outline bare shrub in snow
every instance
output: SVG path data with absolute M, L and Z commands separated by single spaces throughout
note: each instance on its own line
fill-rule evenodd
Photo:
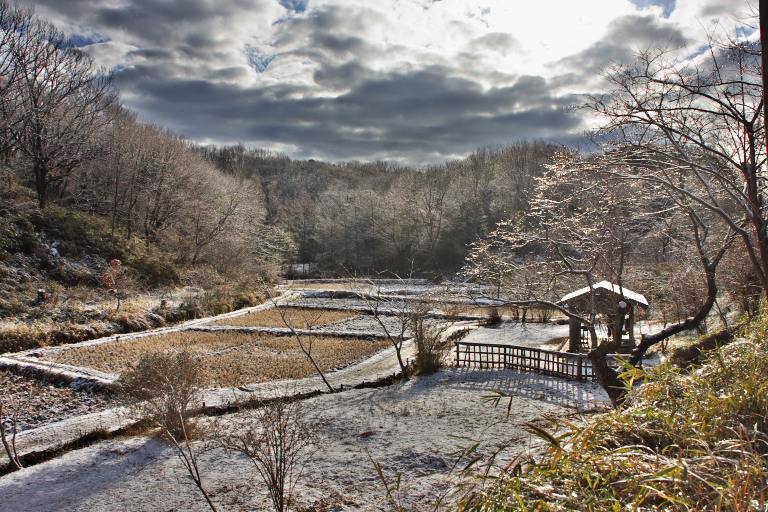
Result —
M 308 460 L 314 452 L 312 448 L 316 445 L 320 424 L 311 419 L 302 403 L 298 401 L 277 400 L 262 407 L 248 412 L 228 427 L 229 432 L 220 436 L 220 444 L 228 449 L 245 455 L 252 463 L 260 480 L 265 484 L 274 508 L 279 512 L 285 511 L 291 504 L 294 487 L 299 479 Z
M 174 353 L 148 353 L 143 355 L 136 366 L 121 375 L 120 381 L 122 394 L 132 400 L 133 407 L 141 416 L 149 419 L 175 439 L 183 439 L 188 435 L 187 426 L 188 410 L 196 394 L 202 371 L 198 358 L 186 351 Z

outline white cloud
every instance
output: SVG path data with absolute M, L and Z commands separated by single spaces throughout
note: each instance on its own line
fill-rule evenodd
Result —
M 542 0 L 523 2 L 504 0 L 86 0 L 26 0 L 39 6 L 39 12 L 79 36 L 105 40 L 87 47 L 101 64 L 115 69 L 126 102 L 144 116 L 201 140 L 239 141 L 271 147 L 298 148 L 291 154 L 336 159 L 393 158 L 416 162 L 469 152 L 477 146 L 540 136 L 564 142 L 577 138 L 584 123 L 562 114 L 562 107 L 577 100 L 570 93 L 594 87 L 599 68 L 627 57 L 631 46 L 702 40 L 716 21 L 729 31 L 735 23 L 729 14 L 747 10 L 742 0 L 678 0 L 668 19 L 656 1 L 631 2 L 627 0 Z

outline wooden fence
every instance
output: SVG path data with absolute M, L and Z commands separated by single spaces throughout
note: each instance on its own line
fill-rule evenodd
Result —
M 586 354 L 578 354 L 511 345 L 475 343 L 456 341 L 456 365 L 483 368 L 515 369 L 534 372 L 576 380 L 582 382 L 595 379 L 591 362 Z M 619 355 L 609 354 L 609 365 L 616 366 Z

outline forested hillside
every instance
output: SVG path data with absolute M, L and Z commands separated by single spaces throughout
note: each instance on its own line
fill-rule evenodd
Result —
M 534 189 L 536 177 L 542 175 L 545 165 L 559 149 L 557 145 L 536 141 L 520 141 L 504 146 L 478 149 L 465 159 L 425 168 L 413 168 L 388 164 L 384 162 L 366 163 L 354 162 L 335 164 L 312 161 L 292 161 L 287 157 L 240 146 L 217 148 L 198 148 L 199 153 L 228 176 L 239 179 L 248 179 L 259 185 L 265 204 L 264 232 L 288 232 L 296 249 L 291 256 L 296 263 L 312 263 L 330 275 L 353 273 L 372 274 L 386 272 L 404 275 L 429 273 L 433 275 L 450 274 L 459 269 L 472 242 L 489 231 L 501 220 L 522 216 L 528 206 L 528 196 Z

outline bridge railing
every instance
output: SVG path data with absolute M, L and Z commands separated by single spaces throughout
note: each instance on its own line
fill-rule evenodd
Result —
M 456 341 L 455 345 L 456 349 L 456 366 L 483 368 L 515 369 L 534 372 L 566 378 L 583 382 L 596 379 L 591 361 L 586 354 L 571 353 L 511 345 L 479 343 Z M 608 357 L 610 366 L 617 366 L 620 355 L 611 353 Z

